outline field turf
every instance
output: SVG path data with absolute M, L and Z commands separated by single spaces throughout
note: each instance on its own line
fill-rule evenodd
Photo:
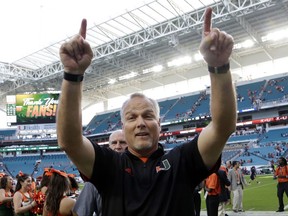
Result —
M 275 211 L 278 209 L 277 186 L 277 180 L 273 179 L 273 175 L 258 175 L 254 181 L 249 184 L 245 189 L 244 187 L 243 196 L 243 209 L 246 211 Z M 202 210 L 206 210 L 206 206 L 205 201 L 203 197 L 203 190 L 201 194 L 202 199 L 201 206 Z M 284 204 L 287 209 L 288 203 L 288 199 L 284 192 Z M 232 210 L 232 205 L 230 204 L 226 206 L 227 211 Z M 249 180 L 249 176 L 246 176 L 247 183 Z M 261 182 L 259 183 L 255 182 L 257 181 Z

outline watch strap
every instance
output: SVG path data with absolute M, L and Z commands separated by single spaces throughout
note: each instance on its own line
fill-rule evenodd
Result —
M 221 66 L 217 67 L 208 66 L 208 71 L 211 73 L 220 74 L 227 73 L 230 69 L 230 64 L 228 63 Z
M 63 78 L 68 81 L 77 82 L 82 82 L 84 78 L 84 77 L 83 75 L 75 74 L 71 74 L 64 71 L 64 73 Z

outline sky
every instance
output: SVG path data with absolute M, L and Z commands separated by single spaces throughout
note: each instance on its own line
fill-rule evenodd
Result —
M 134 9 L 152 1 L 153 0 L 100 0 L 26 0 L 10 0 L 8 1 L 0 1 L 0 6 L 1 10 L 0 17 L 0 25 L 1 29 L 0 40 L 0 62 L 5 62 L 10 63 L 51 45 L 77 33 L 80 27 L 81 19 L 86 18 L 88 22 L 88 28 L 108 20 L 127 11 Z
M 82 19 L 86 17 L 88 24 L 88 28 L 101 23 L 152 1 L 153 0 L 79 0 L 12 0 L 6 1 L 2 0 L 0 4 L 1 11 L 0 16 L 0 25 L 1 29 L 0 38 L 0 62 L 11 63 L 35 52 L 78 33 Z M 7 121 L 0 121 L 0 128 L 7 128 Z M 6 119 L 6 113 L 0 111 L 0 119 Z

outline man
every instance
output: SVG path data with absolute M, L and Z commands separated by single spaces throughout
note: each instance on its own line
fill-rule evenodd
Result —
M 97 190 L 92 183 L 88 182 L 86 182 L 80 194 L 77 199 L 76 203 L 73 209 L 73 213 L 74 212 L 79 216 L 92 216 L 93 214 L 97 216 L 101 216 L 102 204 L 101 197 L 98 192 Z M 109 148 L 115 151 L 120 153 L 124 152 L 127 146 L 127 144 L 125 140 L 124 135 L 122 130 L 119 130 L 112 132 L 109 137 Z
M 284 157 L 280 157 L 278 161 L 278 168 L 277 166 L 274 176 L 278 179 L 277 190 L 277 195 L 279 203 L 279 207 L 277 211 L 275 212 L 283 212 L 284 210 L 284 205 L 283 196 L 285 191 L 287 198 L 288 196 L 288 168 L 287 161 Z
M 192 204 L 194 207 L 195 216 L 200 216 L 201 210 L 201 194 L 200 196 L 201 191 L 204 187 L 204 181 L 200 182 L 195 188 L 193 194 L 193 204 Z
M 127 147 L 127 143 L 126 143 L 124 135 L 122 130 L 117 130 L 110 134 L 109 139 L 109 148 L 115 151 L 120 153 L 124 152 Z
M 256 167 L 254 166 L 253 165 L 250 169 L 250 179 L 248 183 L 250 184 L 251 182 L 255 180 L 256 176 Z M 257 180 L 256 179 L 257 184 L 259 184 L 261 183 Z
M 200 50 L 209 67 L 211 82 L 211 110 L 212 120 L 206 128 L 194 140 L 173 149 L 165 155 L 162 145 L 158 144 L 160 129 L 160 115 L 158 103 L 142 94 L 133 94 L 123 105 L 121 111 L 122 127 L 128 147 L 127 151 L 123 154 L 119 154 L 100 147 L 96 144 L 90 142 L 86 137 L 82 136 L 81 115 L 81 102 L 82 82 L 85 71 L 90 64 L 93 56 L 91 48 L 85 40 L 87 24 L 85 18 L 82 22 L 79 34 L 61 46 L 60 57 L 64 67 L 64 77 L 57 115 L 57 128 L 58 142 L 60 146 L 83 174 L 95 185 L 102 197 L 102 215 L 117 216 L 127 215 L 148 216 L 193 215 L 192 198 L 194 188 L 214 171 L 218 169 L 221 160 L 220 155 L 227 140 L 234 131 L 236 124 L 236 100 L 229 67 L 229 59 L 233 46 L 233 38 L 226 33 L 211 27 L 212 8 L 208 8 L 205 13 L 205 18 L 203 30 L 203 36 L 200 46 Z
M 232 161 L 226 161 L 225 165 L 226 163 L 226 170 L 228 173 L 230 169 L 233 168 L 231 162 Z
M 226 172 L 228 176 L 229 170 L 233 168 L 232 165 L 231 161 L 229 160 L 230 161 L 226 161 L 225 165 L 226 163 Z M 227 188 L 227 197 L 228 199 L 226 204 L 229 205 L 231 204 L 231 192 L 229 188 Z
M 232 184 L 231 183 L 228 178 L 227 173 L 228 175 L 228 172 L 225 166 L 221 166 L 217 174 L 218 174 L 221 190 L 220 194 L 219 195 L 219 201 L 218 216 L 228 216 L 226 213 L 226 206 L 227 202 L 231 199 L 230 198 L 228 187 Z
M 206 202 L 207 216 L 218 216 L 219 198 L 219 196 L 221 192 L 220 180 L 217 174 L 216 173 L 212 173 L 205 181 L 205 190 L 207 194 L 206 198 Z
M 233 168 L 229 171 L 228 176 L 228 178 L 231 183 L 231 190 L 233 194 L 233 207 L 232 207 L 234 212 L 243 212 L 243 192 L 244 186 L 247 186 L 247 184 L 243 174 L 240 168 L 240 162 L 238 161 L 233 161 L 232 164 Z

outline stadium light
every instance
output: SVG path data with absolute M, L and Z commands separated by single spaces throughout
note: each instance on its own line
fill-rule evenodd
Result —
M 288 33 L 288 28 L 286 29 L 277 31 L 270 33 L 265 36 L 264 36 L 261 38 L 262 42 L 269 41 L 278 41 L 288 37 L 287 35 Z
M 163 70 L 163 66 L 161 65 L 157 65 L 150 68 L 146 69 L 143 70 L 143 74 L 145 74 L 153 72 L 159 72 Z
M 155 72 L 159 72 L 163 70 L 163 66 L 161 65 L 157 65 L 155 66 L 151 69 Z
M 254 41 L 253 41 L 250 39 L 246 40 L 244 42 L 235 44 L 234 47 L 234 49 L 248 48 L 253 46 L 255 44 Z
M 135 72 L 132 72 L 130 73 L 119 77 L 119 81 L 120 80 L 130 79 L 137 76 L 139 74 Z
M 175 59 L 167 63 L 168 68 L 169 67 L 180 66 L 188 64 L 192 62 L 192 60 L 190 56 L 183 56 L 185 57 Z
M 108 82 L 108 84 L 112 85 L 113 84 L 117 82 L 117 80 L 115 79 L 110 79 Z
M 203 56 L 198 52 L 199 53 L 194 54 L 194 59 L 195 61 L 199 61 L 203 60 Z

